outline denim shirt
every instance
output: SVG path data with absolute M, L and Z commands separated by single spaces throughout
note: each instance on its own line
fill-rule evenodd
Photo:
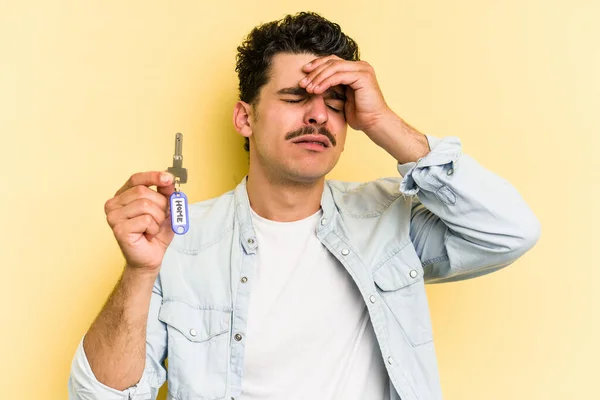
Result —
M 326 181 L 321 201 L 322 217 L 315 233 L 320 241 L 351 275 L 366 305 L 390 380 L 391 400 L 436 400 L 442 398 L 428 304 L 424 284 L 463 280 L 487 274 L 509 265 L 531 248 L 540 236 L 540 223 L 520 195 L 507 181 L 489 171 L 461 151 L 461 141 L 455 137 L 440 139 L 427 135 L 431 151 L 416 162 L 398 165 L 399 177 L 382 179 L 366 183 Z M 168 248 L 152 293 L 148 320 L 145 369 L 139 383 L 123 391 L 109 388 L 96 380 L 85 355 L 81 340 L 73 360 L 69 384 L 69 399 L 153 400 L 167 377 L 165 360 L 168 355 L 169 400 L 208 399 L 237 399 L 242 392 L 245 340 L 250 292 L 255 275 L 258 244 L 251 220 L 245 177 L 237 188 L 217 198 L 190 205 L 190 229 L 187 234 L 176 237 Z

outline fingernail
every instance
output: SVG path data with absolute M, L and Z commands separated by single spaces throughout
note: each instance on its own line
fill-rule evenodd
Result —
M 309 63 L 304 66 L 309 67 L 312 65 L 312 64 L 313 63 Z
M 161 183 L 169 183 L 172 179 L 172 175 L 168 173 L 164 172 L 162 174 L 161 172 L 160 179 Z

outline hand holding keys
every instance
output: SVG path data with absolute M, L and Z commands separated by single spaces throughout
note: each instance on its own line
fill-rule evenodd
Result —
M 179 190 L 179 184 L 187 182 L 187 171 L 182 165 L 182 146 L 183 134 L 176 134 L 175 152 L 173 159 L 173 166 L 168 168 L 168 174 L 158 171 L 141 172 L 132 175 L 110 200 L 106 202 L 104 207 L 107 221 L 114 234 L 126 260 L 127 265 L 139 271 L 154 273 L 159 271 L 165 252 L 175 234 L 181 235 L 186 233 L 189 229 L 188 206 L 187 196 Z M 156 186 L 157 190 L 152 190 L 151 186 Z

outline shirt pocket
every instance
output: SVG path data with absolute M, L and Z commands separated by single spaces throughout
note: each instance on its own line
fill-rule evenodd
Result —
M 388 308 L 387 312 L 391 313 L 414 348 L 433 341 L 433 334 L 427 297 L 424 285 L 423 270 L 420 259 L 410 241 L 398 253 L 374 271 L 373 278 L 381 296 Z
M 229 342 L 229 332 L 231 312 L 219 310 L 198 308 L 179 301 L 170 300 L 163 303 L 159 312 L 158 319 L 167 325 L 168 343 L 168 369 L 169 391 L 178 399 L 182 400 L 193 399 L 214 400 L 224 398 L 227 384 L 227 366 Z

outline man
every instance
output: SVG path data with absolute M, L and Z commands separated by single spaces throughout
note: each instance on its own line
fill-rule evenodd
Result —
M 513 187 L 461 152 L 461 142 L 455 137 L 440 139 L 417 132 L 386 106 L 372 67 L 360 59 L 357 45 L 334 24 L 314 13 L 302 13 L 255 28 L 238 50 L 237 69 L 240 82 L 240 101 L 235 105 L 233 121 L 237 131 L 245 138 L 250 160 L 249 173 L 234 191 L 190 207 L 190 232 L 175 238 L 169 224 L 167 198 L 173 191 L 173 178 L 161 172 L 135 173 L 105 206 L 106 216 L 128 264 L 107 303 L 83 339 L 74 357 L 69 387 L 70 399 L 154 399 L 167 376 L 165 360 L 168 356 L 169 399 L 401 399 L 441 399 L 433 337 L 424 283 L 453 281 L 477 277 L 505 267 L 529 250 L 539 238 L 539 222 Z M 344 147 L 347 127 L 362 131 L 396 160 L 401 177 L 360 184 L 326 181 L 324 176 L 335 166 Z

